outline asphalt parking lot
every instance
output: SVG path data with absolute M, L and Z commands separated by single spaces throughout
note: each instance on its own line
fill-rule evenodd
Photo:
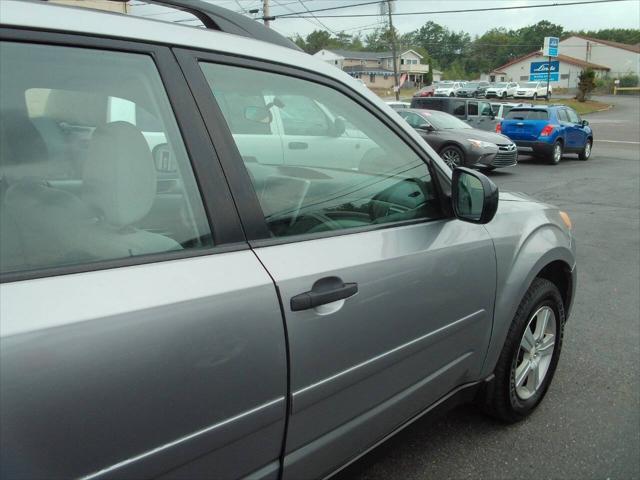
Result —
M 523 192 L 567 210 L 573 220 L 578 249 L 579 282 L 573 312 L 567 326 L 561 361 L 548 395 L 535 413 L 523 423 L 506 427 L 482 415 L 470 406 L 458 408 L 436 422 L 418 421 L 338 475 L 338 479 L 476 479 L 480 478 L 521 479 L 571 478 L 625 479 L 640 478 L 640 99 L 636 97 L 605 97 L 603 101 L 614 104 L 614 109 L 585 116 L 591 123 L 596 139 L 591 160 L 580 162 L 575 155 L 569 155 L 555 167 L 529 157 L 521 157 L 517 168 L 494 172 L 491 176 L 501 189 Z

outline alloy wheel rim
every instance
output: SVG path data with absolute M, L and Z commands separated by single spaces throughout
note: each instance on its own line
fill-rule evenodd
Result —
M 442 157 L 445 162 L 448 166 L 452 168 L 458 166 L 460 163 L 460 157 L 456 151 L 452 150 L 448 150 L 444 152 L 443 151 Z
M 543 306 L 534 313 L 527 324 L 520 342 L 513 374 L 516 395 L 522 400 L 526 400 L 530 398 L 539 390 L 547 375 L 555 349 L 556 329 L 556 316 L 552 308 L 548 306 Z
M 591 149 L 591 143 L 589 142 L 588 141 L 585 147 L 585 151 L 584 154 L 587 159 L 590 155 Z
M 561 159 L 561 154 L 562 156 L 561 148 L 559 144 L 555 144 L 557 145 L 554 148 L 554 160 L 557 164 Z

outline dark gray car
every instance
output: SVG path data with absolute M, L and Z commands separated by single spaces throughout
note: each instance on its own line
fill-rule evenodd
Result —
M 557 208 L 520 195 L 500 191 L 483 173 L 465 168 L 450 169 L 424 139 L 377 96 L 338 68 L 308 54 L 267 41 L 275 32 L 242 15 L 227 10 L 201 28 L 41 2 L 2 0 L 0 55 L 0 479 L 317 479 L 331 475 L 416 419 L 473 400 L 486 412 L 509 423 L 526 418 L 544 398 L 561 355 L 564 326 L 573 303 L 576 275 L 575 241 L 568 216 Z M 539 439 L 526 437 L 531 422 L 547 422 L 546 415 L 534 415 L 521 428 L 524 448 L 536 449 Z M 187 10 L 220 10 L 209 2 L 181 1 Z M 257 29 L 267 40 L 245 37 Z
M 419 109 L 405 109 L 398 112 L 411 126 L 415 128 L 431 147 L 438 152 L 445 162 L 453 168 L 457 166 L 467 166 L 491 169 L 500 167 L 515 166 L 517 162 L 517 147 L 509 138 L 503 135 L 484 131 L 472 128 L 466 123 L 444 112 Z

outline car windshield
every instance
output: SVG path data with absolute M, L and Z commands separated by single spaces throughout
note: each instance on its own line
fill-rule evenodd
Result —
M 507 86 L 507 83 L 503 82 L 501 83 L 497 83 L 495 86 L 495 88 L 503 88 Z
M 522 87 L 527 88 L 535 88 L 539 85 L 538 82 L 527 82 L 523 84 Z
M 477 83 L 467 83 L 465 86 L 465 88 L 476 88 L 480 85 Z
M 438 84 L 439 87 L 446 87 L 454 85 L 452 81 L 443 81 Z
M 468 124 L 449 114 L 437 111 L 425 111 L 420 114 L 437 130 L 464 129 L 468 129 L 472 128 Z
M 545 109 L 513 109 L 505 115 L 505 119 L 522 120 L 547 120 L 549 117 L 548 111 Z

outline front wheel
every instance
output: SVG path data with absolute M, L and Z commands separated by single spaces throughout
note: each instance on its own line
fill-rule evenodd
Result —
M 537 93 L 534 93 L 533 97 L 532 98 L 534 101 L 537 100 Z
M 502 97 L 502 99 L 506 99 L 507 97 L 507 93 L 505 92 L 503 92 Z
M 514 318 L 494 372 L 495 377 L 492 385 L 485 391 L 482 406 L 487 413 L 506 422 L 512 423 L 523 419 L 531 413 L 543 399 L 554 375 L 561 351 L 565 320 L 564 304 L 558 288 L 549 280 L 536 278 L 522 300 Z
M 592 146 L 592 140 L 589 139 L 585 145 L 582 151 L 580 152 L 578 156 L 580 160 L 587 160 L 590 158 Z
M 548 159 L 549 163 L 553 165 L 556 165 L 561 161 L 563 152 L 562 143 L 558 141 L 556 142 L 555 142 L 552 149 L 551 154 Z
M 454 93 L 449 93 L 451 94 L 448 96 L 453 97 L 456 95 Z
M 453 145 L 450 145 L 443 148 L 439 153 L 441 157 L 448 166 L 452 169 L 459 166 L 463 166 L 464 162 L 464 155 L 463 151 L 459 148 Z

